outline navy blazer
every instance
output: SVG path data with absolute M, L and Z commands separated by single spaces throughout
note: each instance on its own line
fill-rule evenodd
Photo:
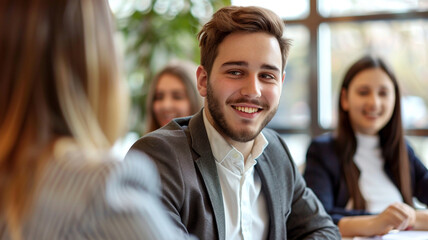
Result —
M 370 213 L 364 210 L 346 210 L 345 207 L 349 199 L 349 194 L 340 162 L 334 148 L 334 136 L 330 133 L 319 136 L 312 141 L 307 151 L 306 160 L 306 166 L 304 176 L 308 186 L 313 190 L 323 204 L 326 210 L 332 217 L 336 225 L 342 217 L 346 216 L 369 215 Z M 407 143 L 412 191 L 414 196 L 422 203 L 428 204 L 428 170 L 420 160 L 416 157 L 412 148 Z M 384 168 L 386 173 L 398 189 L 398 181 L 393 176 L 389 165 L 385 163 Z
M 225 240 L 225 217 L 221 187 L 215 162 L 205 128 L 201 111 L 193 117 L 182 118 L 174 120 L 164 127 L 146 135 L 135 143 L 131 149 L 143 151 L 151 157 L 157 165 L 161 178 L 163 189 L 163 201 L 170 215 L 177 226 L 186 231 L 204 240 Z M 292 160 L 286 145 L 279 135 L 270 130 L 264 128 L 263 132 L 269 143 L 262 154 L 257 160 L 255 168 L 262 181 L 262 190 L 265 194 L 268 213 L 270 219 L 268 239 L 340 239 L 340 235 L 335 225 L 311 190 L 307 188 L 303 179 Z

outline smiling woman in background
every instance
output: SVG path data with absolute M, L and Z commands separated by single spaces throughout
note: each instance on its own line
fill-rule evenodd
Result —
M 172 62 L 165 67 L 156 75 L 151 84 L 147 98 L 146 109 L 147 109 L 146 128 L 146 133 L 151 132 L 165 125 L 174 118 L 183 117 L 195 114 L 202 106 L 202 99 L 199 94 L 196 87 L 196 72 L 197 66 L 190 62 L 179 60 Z
M 393 229 L 411 229 L 428 230 L 428 212 L 424 210 L 414 210 L 413 205 L 413 197 L 428 205 L 428 170 L 415 155 L 411 147 L 405 142 L 401 117 L 400 93 L 397 81 L 394 75 L 381 59 L 369 56 L 365 56 L 352 65 L 346 74 L 342 84 L 339 103 L 339 121 L 336 133 L 323 135 L 313 140 L 307 152 L 306 167 L 304 174 L 308 187 L 312 188 L 339 228 L 342 236 L 368 236 L 384 234 Z
M 0 7 L 0 239 L 173 239 L 180 238 L 171 228 L 170 221 L 160 205 L 159 177 L 153 164 L 143 155 L 134 161 L 120 162 L 110 155 L 109 148 L 123 132 L 128 112 L 128 94 L 119 73 L 119 64 L 113 39 L 113 20 L 106 0 L 35 0 L 0 0 Z

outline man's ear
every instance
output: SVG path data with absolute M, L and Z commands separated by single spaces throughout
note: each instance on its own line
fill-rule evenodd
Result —
M 341 105 L 344 111 L 348 111 L 349 109 L 349 103 L 346 89 L 343 89 L 342 88 L 340 97 Z
M 286 74 L 285 70 L 282 75 L 282 83 L 284 83 L 285 78 Z
M 199 92 L 202 97 L 206 97 L 207 96 L 207 92 L 208 76 L 207 72 L 204 68 L 204 67 L 200 65 L 197 70 L 196 72 L 197 82 L 197 87 Z

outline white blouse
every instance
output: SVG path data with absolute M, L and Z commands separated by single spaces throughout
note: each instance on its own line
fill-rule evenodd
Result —
M 358 133 L 356 134 L 357 144 L 356 154 L 354 156 L 354 161 L 360 171 L 359 186 L 361 192 L 366 202 L 366 210 L 372 213 L 380 213 L 390 205 L 395 202 L 403 202 L 403 199 L 398 189 L 388 176 L 384 170 L 384 162 L 379 142 L 379 136 L 365 135 Z

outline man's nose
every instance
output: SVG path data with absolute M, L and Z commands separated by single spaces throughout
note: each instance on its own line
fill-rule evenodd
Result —
M 244 83 L 244 86 L 242 86 L 241 93 L 242 95 L 247 96 L 253 98 L 257 98 L 261 96 L 261 85 L 257 75 L 250 75 L 246 80 Z

